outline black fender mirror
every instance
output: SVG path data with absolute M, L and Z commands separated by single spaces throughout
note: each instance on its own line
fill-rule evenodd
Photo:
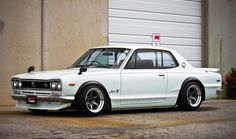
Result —
M 28 69 L 28 73 L 31 73 L 29 72 L 34 71 L 35 67 L 34 66 L 30 66 Z
M 79 71 L 78 75 L 82 74 L 82 73 L 87 71 L 87 67 L 83 66 L 80 68 L 80 73 Z

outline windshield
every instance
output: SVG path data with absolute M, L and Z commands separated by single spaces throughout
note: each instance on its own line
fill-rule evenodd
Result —
M 71 67 L 71 68 L 82 67 L 82 66 L 100 68 L 118 68 L 120 67 L 130 51 L 129 49 L 115 48 L 99 48 L 95 49 L 91 49 L 89 50 L 76 61 Z

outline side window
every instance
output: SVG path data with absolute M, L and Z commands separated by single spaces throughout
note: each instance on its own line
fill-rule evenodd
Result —
M 162 54 L 163 52 L 162 56 L 163 54 L 163 68 L 172 68 L 177 66 L 175 61 L 173 57 L 169 52 L 163 51 Z
M 126 66 L 125 65 L 125 69 L 155 69 L 157 66 L 157 56 L 155 51 L 153 50 L 137 50 L 131 57 Z
M 155 69 L 156 67 L 156 52 L 151 50 L 139 50 L 138 52 L 137 50 L 136 65 L 136 69 Z
M 167 51 L 157 50 L 136 50 L 131 57 L 125 67 L 125 69 L 154 69 L 169 68 L 173 68 L 178 66 L 178 65 L 175 59 L 171 53 Z

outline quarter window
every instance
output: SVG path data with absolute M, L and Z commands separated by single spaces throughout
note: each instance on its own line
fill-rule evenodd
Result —
M 176 67 L 176 64 L 174 60 L 172 55 L 168 52 L 165 51 L 161 53 L 163 53 L 163 68 L 171 68 Z

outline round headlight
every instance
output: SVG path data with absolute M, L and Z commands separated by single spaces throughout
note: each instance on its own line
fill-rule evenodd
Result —
M 55 90 L 57 85 L 58 84 L 54 81 L 50 83 L 50 88 L 53 90 Z
M 18 81 L 16 80 L 14 80 L 12 84 L 14 88 L 17 88 L 18 86 Z
M 53 91 L 61 91 L 62 87 L 62 84 L 60 80 L 56 79 L 57 80 L 51 80 L 50 83 L 50 89 Z
M 62 86 L 60 82 L 58 82 L 57 85 L 57 89 L 60 90 L 61 90 Z
M 18 85 L 21 89 L 22 86 L 22 84 L 21 80 L 19 80 Z
M 15 89 L 21 88 L 22 87 L 22 83 L 20 79 L 12 79 L 11 84 L 12 84 L 12 88 Z

